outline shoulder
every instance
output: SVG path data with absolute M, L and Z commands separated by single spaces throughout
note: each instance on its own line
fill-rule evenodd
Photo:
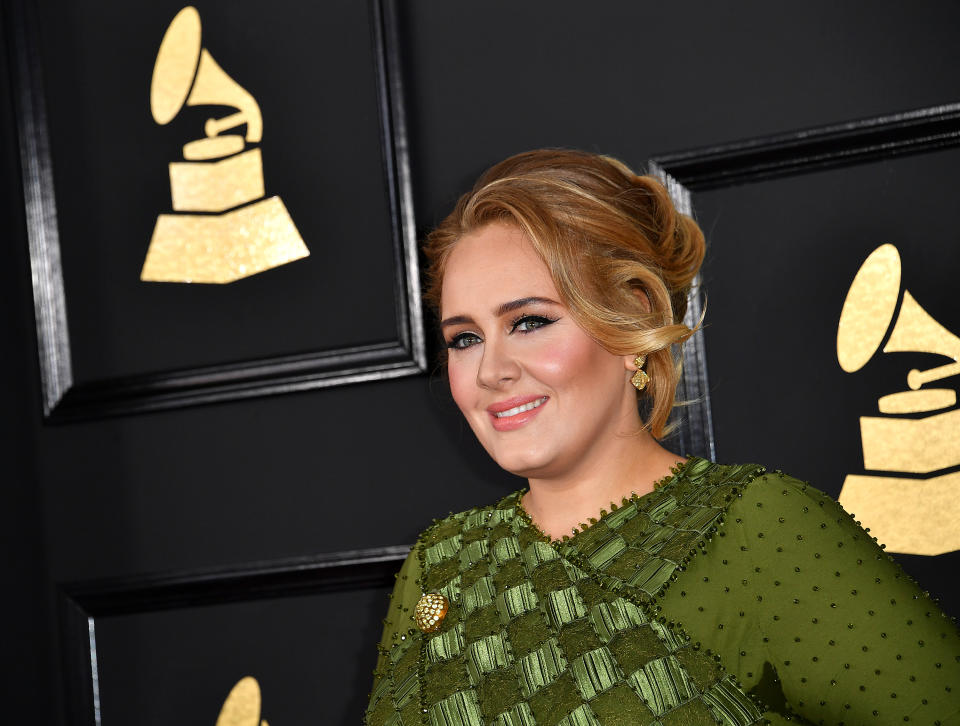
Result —
M 816 522 L 815 526 L 820 527 L 821 519 L 831 519 L 834 523 L 851 518 L 832 497 L 808 483 L 779 470 L 770 470 L 763 466 L 754 464 L 725 465 L 694 458 L 687 466 L 677 488 L 677 498 L 682 502 L 708 502 L 712 506 L 725 509 L 727 525 L 764 525 L 771 522 L 783 525 L 788 515 L 797 526 Z M 802 517 L 802 515 L 818 513 L 823 516 Z
M 763 470 L 745 484 L 738 493 L 737 501 L 733 506 L 742 514 L 763 519 L 780 516 L 785 512 L 804 514 L 820 512 L 835 515 L 842 514 L 850 517 L 831 496 L 807 482 L 799 479 L 779 470 Z
M 855 552 L 863 559 L 877 559 L 883 546 L 831 496 L 809 483 L 778 470 L 764 470 L 743 485 L 730 500 L 725 517 L 724 536 L 732 537 L 755 553 L 768 550 L 779 554 L 791 552 L 797 554 L 812 552 L 815 559 L 829 559 L 828 553 Z
M 423 556 L 431 547 L 455 551 L 460 549 L 465 537 L 470 541 L 475 541 L 480 534 L 515 514 L 517 502 L 522 494 L 522 490 L 507 495 L 495 503 L 471 508 L 436 519 L 420 534 L 414 547 L 414 552 L 419 551 Z
M 763 500 L 778 502 L 777 497 L 814 502 L 818 507 L 836 503 L 831 497 L 813 486 L 778 469 L 771 470 L 764 466 L 756 464 L 720 464 L 693 457 L 685 469 L 683 479 L 687 487 L 695 490 L 714 489 L 721 489 L 732 495 L 729 501 L 740 500 L 750 501 L 759 509 L 764 508 Z

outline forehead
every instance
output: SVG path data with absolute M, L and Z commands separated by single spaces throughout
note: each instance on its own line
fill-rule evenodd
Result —
M 559 300 L 556 288 L 546 266 L 522 231 L 511 225 L 495 223 L 487 225 L 464 236 L 456 243 L 447 260 L 441 294 L 441 310 L 443 318 L 449 315 L 486 312 L 502 303 L 526 297 L 536 296 Z

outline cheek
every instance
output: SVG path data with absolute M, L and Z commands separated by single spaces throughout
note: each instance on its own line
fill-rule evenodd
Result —
M 456 358 L 450 356 L 447 363 L 447 375 L 451 394 L 456 404 L 464 414 L 471 406 L 472 401 L 476 394 L 476 369 L 467 361 L 463 360 L 463 356 Z
M 589 337 L 580 335 L 553 341 L 543 350 L 534 364 L 538 371 L 537 377 L 545 382 L 557 387 L 593 389 L 604 386 L 608 382 L 615 382 L 617 374 L 616 366 L 620 365 L 619 358 L 609 353 Z

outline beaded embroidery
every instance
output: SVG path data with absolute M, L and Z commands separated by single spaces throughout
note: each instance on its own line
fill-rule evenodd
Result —
M 434 633 L 388 626 L 394 641 L 386 640 L 366 718 L 370 726 L 480 726 L 607 726 L 611 724 L 674 726 L 807 723 L 953 723 L 960 710 L 952 685 L 960 681 L 960 639 L 954 627 L 838 505 L 815 489 L 776 472 L 751 485 L 765 470 L 755 466 L 721 466 L 694 457 L 654 492 L 625 500 L 567 539 L 554 543 L 534 528 L 519 506 L 521 491 L 494 505 L 453 515 L 436 523 L 419 538 L 394 611 L 408 623 L 421 592 L 437 593 L 449 601 L 449 610 Z M 895 646 L 885 630 L 896 627 L 903 631 Z M 790 678 L 790 701 L 779 683 Z M 895 692 L 889 674 L 903 674 Z M 891 659 L 881 669 L 878 656 Z
M 667 585 L 673 572 L 709 533 L 738 487 L 762 470 L 757 468 L 718 468 L 713 476 L 705 476 L 710 462 L 692 459 L 668 483 L 646 496 L 631 498 L 565 542 L 549 544 L 518 509 L 519 491 L 494 506 L 450 516 L 425 532 L 416 546 L 422 567 L 421 589 L 447 597 L 451 607 L 434 634 L 417 634 L 392 648 L 386 673 L 372 695 L 368 724 L 430 723 L 438 726 L 523 725 L 589 726 L 602 723 L 713 725 L 743 726 L 759 722 L 761 710 L 707 654 L 693 649 L 686 634 L 659 621 L 652 606 L 654 596 Z M 680 484 L 693 475 L 699 480 L 695 489 Z

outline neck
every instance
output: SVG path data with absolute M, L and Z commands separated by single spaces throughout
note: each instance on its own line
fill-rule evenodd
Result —
M 552 539 L 559 539 L 600 515 L 601 509 L 608 509 L 610 505 L 634 494 L 643 495 L 653 490 L 654 483 L 670 474 L 670 468 L 685 459 L 666 450 L 647 431 L 635 435 L 618 437 L 601 451 L 595 451 L 593 456 L 585 457 L 575 469 L 557 478 L 529 478 L 529 492 L 524 496 L 523 505 L 527 512 L 540 529 Z

